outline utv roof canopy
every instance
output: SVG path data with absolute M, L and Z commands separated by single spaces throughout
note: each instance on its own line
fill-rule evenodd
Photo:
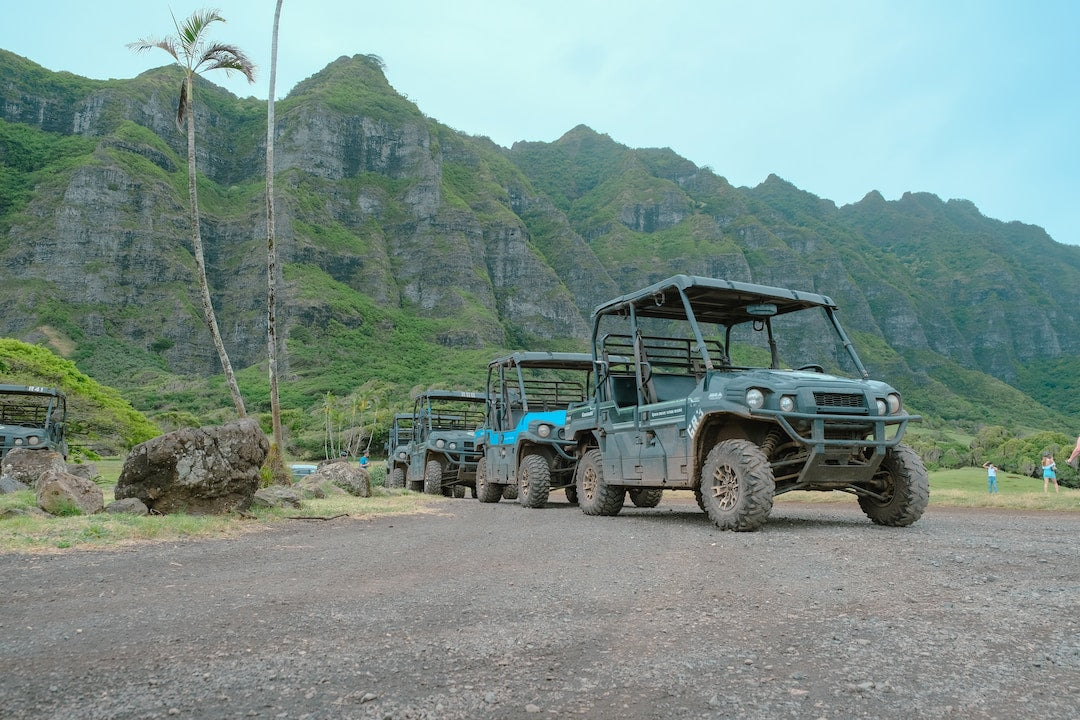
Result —
M 725 326 L 747 322 L 767 316 L 781 315 L 814 307 L 823 307 L 835 312 L 837 306 L 828 296 L 763 285 L 696 276 L 676 275 L 634 292 L 615 298 L 596 307 L 592 316 L 628 313 L 632 305 L 637 316 L 680 320 L 690 316 L 690 309 L 684 305 L 679 293 L 686 297 L 698 322 L 717 323 Z

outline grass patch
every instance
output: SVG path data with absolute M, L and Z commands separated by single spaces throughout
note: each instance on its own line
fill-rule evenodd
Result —
M 344 495 L 321 499 L 305 500 L 302 509 L 274 509 L 257 512 L 257 517 L 264 520 L 304 517 L 331 517 L 344 514 L 354 517 L 368 517 L 378 515 L 412 514 L 436 512 L 444 498 L 402 490 L 385 490 L 381 488 L 373 488 L 373 497 L 363 498 Z
M 79 549 L 112 549 L 142 542 L 168 542 L 205 538 L 227 538 L 264 530 L 299 517 L 328 518 L 345 515 L 351 518 L 435 512 L 446 499 L 402 490 L 387 490 L 375 485 L 372 498 L 361 498 L 345 495 L 322 499 L 305 500 L 301 509 L 259 509 L 248 515 L 200 515 L 176 514 L 143 516 L 103 513 L 92 515 L 43 516 L 17 513 L 37 507 L 35 494 L 29 490 L 0 495 L 0 553 L 43 553 Z M 107 459 L 96 462 L 106 505 L 113 500 L 116 482 L 123 465 L 122 459 Z
M 239 523 L 235 517 L 174 515 L 164 516 L 140 516 L 116 514 L 98 514 L 90 516 L 73 516 L 55 517 L 19 516 L 0 519 L 0 553 L 30 553 L 72 549 L 113 548 L 138 542 L 187 539 L 201 537 L 231 537 L 249 531 L 251 524 Z

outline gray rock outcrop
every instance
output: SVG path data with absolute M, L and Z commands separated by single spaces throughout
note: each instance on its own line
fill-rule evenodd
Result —
M 182 512 L 197 514 L 219 514 L 232 511 L 244 511 L 249 507 L 260 482 L 260 468 L 269 451 L 269 442 L 254 418 L 245 418 L 219 426 L 181 429 L 158 437 L 135 446 L 126 459 L 115 490 L 115 499 L 138 498 L 152 511 L 163 514 Z
M 90 515 L 100 512 L 104 506 L 102 489 L 93 482 L 85 478 L 63 471 L 50 470 L 42 474 L 37 483 L 36 499 L 39 507 L 53 515 L 66 515 L 77 514 Z
M 261 488 L 255 493 L 251 507 L 256 508 L 292 508 L 297 509 L 301 507 L 301 493 L 299 489 L 294 487 L 272 486 L 265 488 Z
M 143 502 L 137 498 L 132 497 L 114 501 L 105 506 L 104 511 L 111 514 L 128 514 L 144 516 L 149 514 L 149 510 Z
M 328 475 L 315 472 L 303 477 L 295 486 L 300 492 L 303 498 L 308 499 L 323 499 L 328 497 L 346 495 L 348 494 L 345 490 L 335 484 Z
M 61 454 L 51 450 L 33 450 L 22 448 L 16 448 L 9 451 L 0 463 L 0 492 L 10 492 L 14 490 L 36 489 L 38 480 L 46 471 L 67 472 L 67 466 Z
M 29 489 L 29 486 L 23 483 L 4 476 L 0 476 L 0 494 L 4 494 L 21 491 Z
M 308 476 L 312 482 L 323 483 L 328 482 L 351 495 L 361 497 L 371 497 L 370 475 L 366 469 L 361 468 L 352 462 L 339 460 L 320 463 L 315 473 Z

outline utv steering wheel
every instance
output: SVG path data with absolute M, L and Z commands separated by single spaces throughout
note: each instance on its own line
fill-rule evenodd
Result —
M 813 371 L 819 373 L 824 373 L 824 369 L 821 365 L 817 364 L 807 364 L 797 368 L 798 371 Z

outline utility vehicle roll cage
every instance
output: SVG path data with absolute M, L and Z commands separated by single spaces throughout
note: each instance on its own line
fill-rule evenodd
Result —
M 701 370 L 723 369 L 730 362 L 726 351 L 715 340 L 711 349 L 706 341 L 700 325 L 709 323 L 726 328 L 725 347 L 730 350 L 731 328 L 749 322 L 763 323 L 769 335 L 773 369 L 780 367 L 773 339 L 770 318 L 816 307 L 822 308 L 841 341 L 861 379 L 869 379 L 869 375 L 837 317 L 838 306 L 828 296 L 744 282 L 683 275 L 677 275 L 634 292 L 620 296 L 598 306 L 594 309 L 593 344 L 598 360 L 604 357 L 606 336 L 599 336 L 601 317 L 611 315 L 630 316 L 632 325 L 637 326 L 637 318 L 654 318 L 689 322 L 698 357 L 704 366 Z M 627 340 L 619 349 L 625 353 L 628 346 L 636 360 L 640 357 L 645 337 L 631 338 L 623 336 Z M 692 357 L 688 345 L 687 358 Z

